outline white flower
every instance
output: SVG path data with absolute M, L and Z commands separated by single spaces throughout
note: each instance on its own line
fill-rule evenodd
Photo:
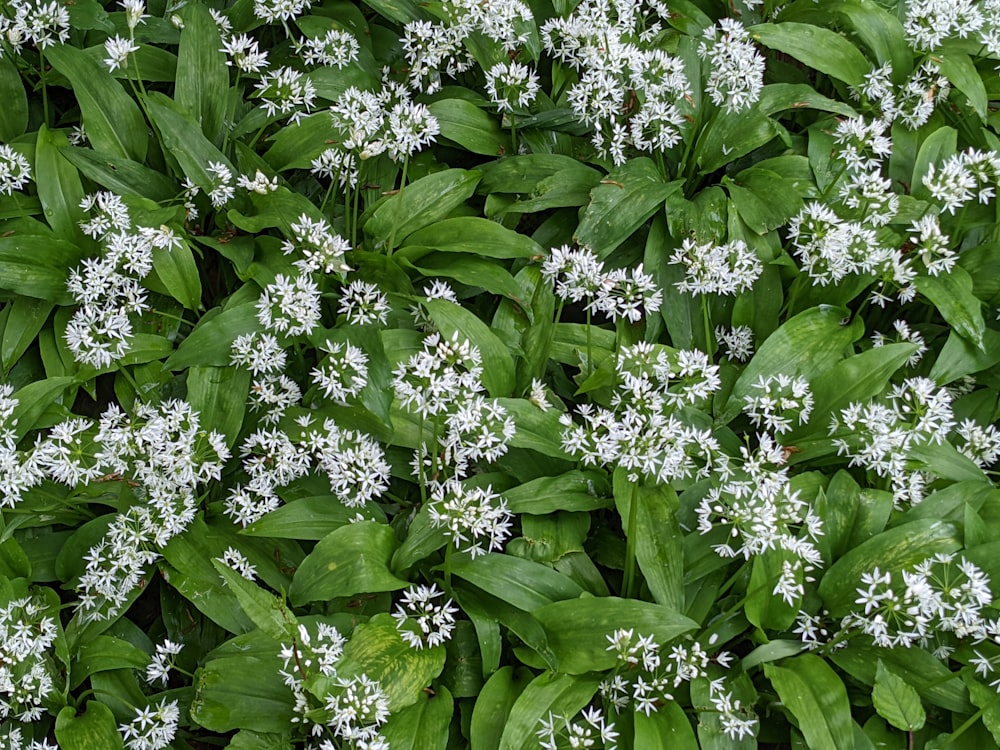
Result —
M 282 274 L 277 274 L 274 281 L 265 288 L 257 304 L 258 318 L 262 326 L 271 331 L 291 337 L 310 333 L 320 322 L 320 293 L 318 287 L 311 277 L 301 274 L 291 278 Z
M 166 685 L 173 662 L 172 657 L 178 655 L 183 648 L 183 644 L 175 643 L 166 638 L 163 643 L 157 644 L 155 653 L 150 663 L 147 667 L 145 679 L 149 685 L 159 682 Z
M 459 611 L 450 598 L 442 604 L 434 601 L 444 594 L 433 584 L 429 586 L 420 585 L 411 587 L 405 591 L 393 614 L 400 635 L 410 646 L 419 650 L 426 645 L 431 647 L 439 645 L 450 639 L 455 626 L 455 614 Z M 416 625 L 416 630 L 409 626 Z
M 456 548 L 463 548 L 474 557 L 502 548 L 503 544 L 510 535 L 512 515 L 507 509 L 505 500 L 491 490 L 491 486 L 467 488 L 457 480 L 448 480 L 443 483 L 437 483 L 433 486 L 428 510 L 432 524 L 436 527 L 444 527 L 446 536 L 450 538 Z
M 722 18 L 717 27 L 711 27 L 704 32 L 705 40 L 699 43 L 698 55 L 711 63 L 711 72 L 705 88 L 714 105 L 722 106 L 727 112 L 738 112 L 749 108 L 758 100 L 763 84 L 765 61 L 750 40 L 749 34 L 740 22 L 731 18 Z
M 486 90 L 491 99 L 497 106 L 500 112 L 513 112 L 515 108 L 522 109 L 530 105 L 537 95 L 539 88 L 538 76 L 526 66 L 513 61 L 496 63 L 486 74 Z
M 168 702 L 164 697 L 155 709 L 148 707 L 141 709 L 135 709 L 136 717 L 128 724 L 123 724 L 118 727 L 129 750 L 160 750 L 167 747 L 174 739 L 178 725 L 180 713 L 176 700 Z
M 223 556 L 216 559 L 238 573 L 246 580 L 253 581 L 256 579 L 257 573 L 256 567 L 237 549 L 230 546 L 224 552 Z
M 367 283 L 361 280 L 353 280 L 343 292 L 339 305 L 338 311 L 345 316 L 348 324 L 353 325 L 385 324 L 387 320 L 387 315 L 390 309 L 387 298 L 381 293 L 376 285 Z
M 268 52 L 259 50 L 257 41 L 244 34 L 224 37 L 222 51 L 228 58 L 226 62 L 227 66 L 234 66 L 244 73 L 258 73 L 267 68 L 268 62 Z
M 716 245 L 711 242 L 700 244 L 690 237 L 684 240 L 681 247 L 674 251 L 669 263 L 682 264 L 686 270 L 686 279 L 674 285 L 680 290 L 694 295 L 707 294 L 733 295 L 750 289 L 763 270 L 763 266 L 756 254 L 743 240 L 733 240 L 723 245 Z
M 7 144 L 0 144 L 0 194 L 11 195 L 13 191 L 22 189 L 28 182 L 31 176 L 30 164 L 26 158 Z

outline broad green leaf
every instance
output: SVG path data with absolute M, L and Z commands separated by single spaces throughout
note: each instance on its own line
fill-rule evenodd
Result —
M 542 625 L 550 647 L 557 660 L 558 671 L 573 674 L 611 669 L 616 664 L 616 656 L 608 650 L 609 636 L 622 627 L 634 628 L 638 634 L 653 636 L 655 641 L 662 645 L 697 627 L 697 623 L 670 608 L 637 600 L 612 597 L 581 597 L 552 603 L 532 610 L 532 616 Z
M 502 155 L 511 151 L 509 136 L 501 130 L 498 120 L 467 100 L 451 98 L 435 101 L 429 105 L 430 113 L 437 118 L 440 128 L 440 136 L 458 144 L 468 151 L 487 156 Z
M 89 140 L 96 150 L 142 163 L 145 159 L 148 143 L 147 126 L 136 102 L 125 91 L 121 84 L 113 79 L 105 69 L 82 51 L 68 44 L 50 45 L 45 52 L 45 58 L 59 72 L 69 80 L 80 107 L 84 126 Z
M 55 724 L 55 734 L 60 748 L 67 750 L 116 750 L 123 747 L 122 735 L 118 731 L 118 724 L 110 708 L 100 701 L 88 700 L 84 713 L 80 714 L 71 706 L 65 706 L 58 713 Z
M 260 654 L 230 655 L 209 659 L 194 675 L 195 697 L 189 709 L 192 720 L 201 726 L 215 732 L 226 732 L 236 729 L 279 734 L 288 730 L 294 717 L 294 697 L 279 675 L 283 663 L 278 657 L 279 643 L 272 640 L 273 654 Z
M 544 182 L 557 176 L 571 183 L 575 183 L 596 185 L 601 178 L 601 172 L 569 156 L 558 154 L 533 153 L 524 155 L 517 155 L 489 162 L 480 167 L 483 176 L 477 191 L 486 194 L 496 193 L 531 194 Z
M 923 700 L 957 714 L 971 714 L 974 709 L 969 700 L 969 693 L 959 674 L 953 672 L 941 661 L 924 649 L 896 649 L 880 648 L 853 641 L 845 648 L 831 653 L 830 659 L 837 667 L 865 685 L 874 685 L 877 665 L 881 659 L 889 668 L 917 690 Z
M 187 401 L 199 414 L 203 423 L 225 436 L 227 445 L 232 449 L 240 433 L 244 417 L 251 376 L 248 370 L 231 366 L 224 367 L 202 366 L 192 366 L 187 373 Z
M 875 681 L 872 692 L 872 701 L 877 712 L 893 726 L 904 731 L 919 731 L 924 725 L 926 716 L 917 691 L 902 678 L 887 668 L 880 659 L 876 669 Z
M 723 177 L 723 182 L 740 216 L 749 228 L 760 235 L 786 224 L 802 208 L 802 201 L 794 183 L 773 172 L 758 168 L 751 168 L 741 172 L 733 180 Z
M 593 470 L 583 471 L 574 470 L 561 475 L 540 477 L 513 488 L 504 491 L 503 496 L 506 500 L 508 509 L 514 514 L 527 513 L 538 515 L 550 513 L 560 510 L 571 511 L 589 511 L 609 507 L 607 480 L 602 473 Z
M 452 556 L 451 567 L 453 575 L 470 583 L 514 607 L 529 612 L 561 600 L 575 599 L 583 593 L 582 589 L 569 578 L 545 565 L 505 554 L 491 553 L 473 558 L 466 554 Z
M 631 528 L 630 517 L 632 510 L 637 511 L 635 549 L 636 559 L 645 580 L 657 603 L 676 611 L 684 608 L 684 563 L 682 534 L 677 515 L 679 505 L 676 491 L 670 485 L 638 486 L 628 480 L 626 469 L 619 468 L 614 471 L 614 499 L 625 530 Z
M 751 38 L 765 46 L 787 54 L 807 66 L 839 80 L 851 86 L 861 86 L 872 67 L 859 50 L 843 36 L 830 30 L 809 24 L 786 22 L 777 24 L 759 24 L 748 28 Z
M 179 185 L 161 172 L 121 156 L 112 156 L 89 149 L 70 146 L 61 149 L 62 155 L 78 169 L 82 174 L 102 187 L 120 195 L 136 194 L 158 202 L 172 200 L 180 191 Z
M 900 571 L 938 553 L 954 552 L 962 547 L 956 526 L 929 518 L 904 524 L 884 531 L 850 550 L 828 568 L 819 585 L 819 594 L 833 617 L 842 617 L 854 609 L 854 601 L 857 597 L 856 591 L 863 573 L 869 572 L 876 566 L 885 571 Z
M 201 308 L 202 287 L 197 264 L 188 243 L 183 241 L 171 249 L 153 248 L 154 271 L 157 277 L 172 297 L 190 310 L 197 310 Z
M 960 266 L 955 266 L 949 273 L 936 276 L 920 276 L 914 281 L 918 291 L 933 303 L 947 323 L 962 336 L 978 348 L 983 349 L 983 337 L 986 328 L 981 309 L 982 303 L 973 293 L 973 281 L 968 272 Z
M 75 383 L 75 379 L 67 376 L 49 378 L 31 383 L 17 390 L 13 396 L 19 404 L 14 408 L 11 423 L 16 419 L 15 435 L 19 439 L 33 429 L 45 410 Z
M 851 319 L 849 310 L 824 305 L 806 310 L 787 321 L 762 343 L 737 382 L 720 418 L 724 422 L 730 421 L 742 408 L 743 398 L 760 378 L 780 373 L 792 376 L 799 376 L 811 380 L 823 374 L 842 359 L 848 347 L 863 334 L 864 326 L 860 318 Z
M 208 171 L 209 164 L 214 162 L 223 164 L 232 170 L 232 166 L 223 154 L 204 135 L 199 124 L 194 120 L 192 115 L 180 110 L 175 102 L 159 92 L 152 92 L 146 97 L 145 106 L 153 123 L 160 135 L 162 147 L 172 155 L 186 177 L 203 190 L 207 192 L 211 189 L 214 179 Z
M 983 333 L 983 347 L 979 348 L 955 331 L 951 331 L 932 368 L 929 377 L 940 385 L 946 385 L 967 375 L 971 375 L 988 369 L 1000 362 L 1000 333 L 991 328 L 986 328 Z
M 293 746 L 289 730 L 282 733 L 270 733 L 256 732 L 252 730 L 242 729 L 235 733 L 227 746 L 227 750 L 287 750 Z
M 71 242 L 79 242 L 85 238 L 78 223 L 86 217 L 80 205 L 85 195 L 78 170 L 65 159 L 62 151 L 69 144 L 64 133 L 50 130 L 43 123 L 38 132 L 35 151 L 34 177 L 46 220 L 56 235 Z
M 374 507 L 348 508 L 331 495 L 299 498 L 280 507 L 245 528 L 241 533 L 250 536 L 319 541 L 333 531 L 353 521 L 359 514 L 370 520 L 384 521 L 384 516 Z
M 440 675 L 445 663 L 446 652 L 444 646 L 433 646 L 419 650 L 415 649 L 402 639 L 397 629 L 396 622 L 389 613 L 379 613 L 368 622 L 358 626 L 345 648 L 338 666 L 338 674 L 342 677 L 364 674 L 380 683 L 387 696 L 390 712 L 394 713 L 417 702 L 431 682 Z
M 83 643 L 73 656 L 71 688 L 76 688 L 92 674 L 101 671 L 117 669 L 135 669 L 144 671 L 151 659 L 150 655 L 123 639 L 106 635 L 100 635 L 89 641 Z
M 396 590 L 406 587 L 407 582 L 392 575 L 389 568 L 389 562 L 398 543 L 390 526 L 372 521 L 362 521 L 337 528 L 322 539 L 299 566 L 293 578 L 289 596 L 293 603 L 298 604 L 360 594 Z
M 855 750 L 850 706 L 844 684 L 834 671 L 820 658 L 811 654 L 804 654 L 782 661 L 782 666 L 764 664 L 765 676 L 770 680 L 782 702 L 795 718 L 810 750 Z
M 399 254 L 408 258 L 407 251 L 424 247 L 448 253 L 462 253 L 500 259 L 524 258 L 531 259 L 544 254 L 543 248 L 529 237 L 509 229 L 493 221 L 479 217 L 470 216 L 445 219 L 410 234 L 403 243 Z
M 316 158 L 334 143 L 342 138 L 342 134 L 334 127 L 328 111 L 307 116 L 296 123 L 290 123 L 268 139 L 270 147 L 263 157 L 275 171 L 282 172 L 295 168 L 304 169 L 310 167 L 312 160 Z
M 944 76 L 951 82 L 952 86 L 964 95 L 973 109 L 982 121 L 986 121 L 989 98 L 981 76 L 969 55 L 953 50 L 946 50 L 935 55 L 935 62 Z
M 220 560 L 213 559 L 212 564 L 224 581 L 228 589 L 234 594 L 240 606 L 253 623 L 265 633 L 276 640 L 284 638 L 294 637 L 296 620 L 283 601 L 273 594 L 264 590 L 255 583 L 246 579 Z
M 667 701 L 664 705 L 660 706 L 648 715 L 638 711 L 633 714 L 633 722 L 635 737 L 635 747 L 645 750 L 700 750 L 691 723 L 680 704 L 674 701 Z
M 85 255 L 84 250 L 78 245 L 52 235 L 15 233 L 0 237 L 0 288 L 26 296 L 44 300 L 63 305 L 72 304 L 73 298 L 67 290 L 66 285 L 69 270 L 78 265 Z
M 544 411 L 525 399 L 500 399 L 499 402 L 515 420 L 517 431 L 510 442 L 511 447 L 526 448 L 554 458 L 569 459 L 569 455 L 564 450 L 561 443 L 562 426 L 559 420 L 559 413 L 552 409 Z
M 957 130 L 949 126 L 941 126 L 932 131 L 921 144 L 915 160 L 911 182 L 913 196 L 925 200 L 931 199 L 930 192 L 923 182 L 928 173 L 931 166 L 938 167 L 957 152 Z
M 516 671 L 510 666 L 505 666 L 491 675 L 477 697 L 472 713 L 469 735 L 472 746 L 476 750 L 497 750 L 512 707 L 533 676 L 526 668 L 522 667 Z
M 372 239 L 376 250 L 388 245 L 394 248 L 411 234 L 446 218 L 456 208 L 460 206 L 473 194 L 481 176 L 480 172 L 458 169 L 450 169 L 430 174 L 411 183 L 397 193 L 382 200 L 373 209 L 364 225 L 364 233 Z
M 989 731 L 994 741 L 1000 744 L 1000 700 L 998 700 L 996 691 L 992 688 L 982 684 L 971 674 L 964 675 L 965 682 L 969 689 L 969 695 L 974 705 L 982 711 L 982 720 L 984 725 Z
M 483 384 L 491 396 L 498 397 L 510 395 L 514 387 L 514 365 L 509 348 L 472 312 L 447 300 L 437 299 L 429 299 L 421 302 L 445 339 L 467 340 L 479 349 L 482 359 L 483 372 L 482 377 Z
M 799 609 L 800 600 L 794 599 L 791 604 L 775 591 L 776 584 L 783 575 L 785 562 L 794 563 L 799 559 L 794 554 L 778 548 L 771 548 L 753 558 L 744 612 L 750 623 L 763 630 L 787 631 L 793 624 Z M 804 572 L 799 568 L 792 573 L 797 584 L 803 585 Z
M 793 428 L 792 435 L 809 434 L 817 430 L 827 431 L 829 416 L 837 413 L 852 402 L 864 402 L 884 392 L 891 378 L 917 350 L 918 345 L 902 342 L 870 349 L 837 362 L 826 372 L 814 378 L 810 383 L 814 399 L 814 409 L 808 424 Z
M 578 228 L 574 237 L 577 242 L 592 249 L 602 258 L 606 257 L 657 211 L 668 196 L 681 188 L 681 181 L 665 182 L 653 161 L 645 157 L 639 157 L 628 161 L 621 167 L 613 171 L 592 190 L 590 204 L 583 210 Z
M 298 222 L 301 215 L 305 215 L 314 221 L 323 218 L 316 206 L 304 196 L 280 185 L 277 190 L 269 193 L 265 196 L 251 195 L 255 213 L 246 214 L 231 209 L 227 214 L 235 226 L 247 232 L 258 233 L 267 228 L 278 227 L 288 236 L 292 235 L 291 224 Z
M 411 267 L 424 276 L 430 278 L 439 277 L 450 278 L 470 287 L 479 288 L 488 293 L 506 297 L 517 302 L 523 302 L 519 299 L 521 289 L 509 272 L 498 264 L 482 258 L 468 255 L 458 255 L 447 253 L 431 253 L 413 262 L 405 260 L 397 255 L 402 265 Z
M 201 126 L 202 131 L 209 140 L 217 142 L 222 131 L 228 101 L 229 75 L 219 30 L 206 5 L 198 3 L 185 6 L 182 12 L 184 24 L 180 37 L 174 95 L 176 102 L 190 112 Z
M 419 510 L 407 528 L 406 538 L 392 556 L 391 567 L 394 572 L 402 572 L 424 559 L 450 542 L 444 528 L 435 526 L 431 520 L 429 510 L 429 506 L 425 504 Z
M 600 184 L 601 174 L 595 170 L 581 170 L 574 167 L 559 172 L 538 182 L 525 198 L 514 201 L 500 212 L 504 214 L 538 212 L 555 208 L 585 206 L 590 202 L 592 191 Z
M 31 345 L 46 322 L 54 306 L 51 302 L 17 295 L 12 302 L 0 343 L 0 361 L 5 372 L 8 372 Z
M 259 329 L 256 304 L 251 302 L 237 305 L 224 310 L 217 308 L 202 317 L 188 336 L 181 342 L 176 351 L 166 362 L 164 368 L 176 371 L 195 365 L 210 366 L 225 366 L 230 363 L 232 342 L 239 336 Z
M 432 694 L 422 693 L 415 703 L 392 715 L 387 723 L 379 730 L 393 750 L 445 750 L 448 743 L 450 726 L 455 702 L 445 686 L 437 686 Z
M 597 690 L 601 679 L 601 675 L 573 675 L 545 672 L 533 680 L 518 697 L 511 709 L 510 714 L 499 745 L 499 750 L 533 750 L 538 747 L 537 732 L 540 719 L 547 719 L 550 713 L 570 718 L 587 705 Z
M 4 106 L 0 108 L 0 141 L 8 142 L 13 140 L 24 133 L 28 124 L 28 103 L 23 81 L 16 67 L 8 54 L 0 57 L 0 101 L 4 101 Z

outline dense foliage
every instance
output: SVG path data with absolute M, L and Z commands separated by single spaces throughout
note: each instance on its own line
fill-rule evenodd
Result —
M 1000 745 L 1000 494 L 997 490 L 1000 260 L 998 227 L 1000 4 L 994 0 L 428 0 L 124 0 L 1 0 L 0 20 L 0 744 L 7 748 L 492 749 L 981 748 Z

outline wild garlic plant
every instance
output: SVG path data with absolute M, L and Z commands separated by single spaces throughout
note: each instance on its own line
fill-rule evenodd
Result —
M 1000 648 L 995 607 L 997 498 L 1000 135 L 994 115 L 1000 5 L 992 0 L 584 2 L 315 0 L 189 3 L 11 0 L 0 11 L 0 741 L 15 748 L 96 747 L 455 748 L 983 747 L 1000 742 L 995 714 Z

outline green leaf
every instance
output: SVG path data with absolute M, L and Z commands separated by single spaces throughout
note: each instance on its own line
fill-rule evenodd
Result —
M 861 318 L 850 319 L 849 310 L 824 305 L 806 310 L 787 321 L 762 343 L 734 387 L 719 420 L 726 423 L 736 416 L 742 407 L 743 398 L 760 378 L 780 373 L 811 380 L 823 374 L 842 359 L 847 348 L 863 334 L 864 326 Z
M 16 232 L 7 236 L 0 236 L 0 288 L 26 296 L 44 300 L 63 305 L 73 304 L 73 298 L 66 288 L 68 270 L 78 265 L 86 254 L 80 246 L 52 235 L 40 234 L 27 234 Z
M 750 229 L 759 234 L 764 234 L 787 223 L 802 208 L 802 201 L 793 182 L 765 169 L 752 168 L 740 172 L 733 180 L 723 177 L 723 182 L 740 216 Z
M 491 675 L 477 697 L 472 713 L 469 734 L 472 745 L 477 750 L 497 750 L 512 708 L 518 698 L 532 678 L 532 674 L 523 666 L 516 671 L 510 666 L 505 666 Z
M 87 701 L 85 713 L 78 715 L 73 706 L 65 706 L 58 713 L 55 725 L 55 735 L 61 749 L 68 750 L 116 750 L 123 747 L 123 739 L 118 731 L 115 717 L 110 708 L 98 701 Z
M 159 171 L 151 169 L 142 164 L 120 156 L 114 156 L 88 149 L 70 146 L 61 149 L 62 155 L 78 169 L 82 174 L 102 187 L 120 195 L 136 194 L 154 201 L 160 202 L 172 200 L 180 191 L 178 184 Z
M 154 271 L 170 295 L 188 309 L 197 310 L 202 307 L 201 303 L 202 289 L 198 267 L 189 244 L 183 241 L 171 249 L 153 248 Z
M 142 163 L 145 159 L 148 143 L 147 126 L 137 104 L 100 64 L 91 59 L 86 53 L 69 44 L 50 45 L 45 52 L 45 58 L 54 68 L 68 79 L 79 104 L 88 138 L 96 150 Z
M 0 141 L 8 142 L 13 140 L 24 133 L 28 124 L 28 104 L 27 97 L 22 79 L 16 67 L 8 54 L 0 57 L 0 101 L 4 101 L 4 106 L 0 108 Z
M 0 343 L 0 362 L 5 372 L 9 371 L 32 344 L 54 308 L 54 303 L 29 297 L 16 296 L 9 307 L 9 312 Z
M 191 332 L 180 344 L 163 366 L 174 371 L 184 369 L 194 365 L 211 366 L 225 366 L 230 363 L 232 342 L 239 336 L 260 329 L 255 302 L 248 302 L 230 307 L 224 310 L 216 308 L 203 316 Z
M 145 105 L 153 124 L 159 132 L 161 144 L 174 158 L 186 177 L 206 193 L 211 189 L 214 179 L 208 171 L 209 162 L 221 163 L 232 169 L 228 160 L 204 135 L 199 124 L 173 101 L 159 92 L 151 92 L 146 99 Z
M 393 750 L 445 750 L 448 743 L 450 726 L 454 707 L 454 702 L 450 693 L 443 685 L 434 690 L 433 695 L 423 692 L 415 703 L 392 715 L 379 731 Z
M 982 720 L 984 725 L 989 731 L 994 741 L 1000 744 L 1000 701 L 995 690 L 982 684 L 972 674 L 964 674 L 964 679 L 969 691 L 970 698 L 975 706 L 982 710 Z
M 466 554 L 452 556 L 451 567 L 453 575 L 469 582 L 486 592 L 527 613 L 560 600 L 574 599 L 582 594 L 583 590 L 569 578 L 545 565 L 504 554 L 491 553 L 473 558 Z
M 51 131 L 43 123 L 39 129 L 35 151 L 35 181 L 46 221 L 57 236 L 72 242 L 77 242 L 85 238 L 77 223 L 86 217 L 80 205 L 84 197 L 83 187 L 77 169 L 63 157 L 62 150 L 69 143 L 61 131 Z
M 810 384 L 814 399 L 814 408 L 808 425 L 793 428 L 792 435 L 808 434 L 818 429 L 826 432 L 829 421 L 828 417 L 846 407 L 852 402 L 863 402 L 883 393 L 891 378 L 917 350 L 917 345 L 903 342 L 870 349 L 837 362 L 826 372 L 813 379 Z
M 318 541 L 333 531 L 352 522 L 359 514 L 370 520 L 384 521 L 384 516 L 375 508 L 368 506 L 361 508 L 349 508 L 330 495 L 299 498 L 272 511 L 257 521 L 243 529 L 242 533 L 251 536 Z
M 630 513 L 633 508 L 637 511 L 635 549 L 636 559 L 652 594 L 657 603 L 677 611 L 683 608 L 685 600 L 683 582 L 684 572 L 683 537 L 677 515 L 679 505 L 676 491 L 670 485 L 636 486 L 628 480 L 627 470 L 619 468 L 614 471 L 614 499 L 625 530 L 631 528 Z
M 855 750 L 850 706 L 844 684 L 832 669 L 820 658 L 811 654 L 803 654 L 782 662 L 783 666 L 764 664 L 765 676 L 770 680 L 782 702 L 795 718 L 810 750 Z
M 447 300 L 437 299 L 429 299 L 421 302 L 445 339 L 467 340 L 479 349 L 482 359 L 483 372 L 482 377 L 483 384 L 491 396 L 497 397 L 510 395 L 514 387 L 515 372 L 510 350 L 490 329 L 478 316 L 464 308 Z
M 852 86 L 861 86 L 872 67 L 857 48 L 841 35 L 829 30 L 809 24 L 786 22 L 778 24 L 758 24 L 747 29 L 753 39 L 763 45 L 787 54 L 808 66 Z
M 893 726 L 904 731 L 919 731 L 924 725 L 926 716 L 917 691 L 902 678 L 887 668 L 883 662 L 879 659 L 872 694 L 873 704 L 878 714 Z
M 293 578 L 289 596 L 293 603 L 298 604 L 368 593 L 398 590 L 407 586 L 407 582 L 392 575 L 388 565 L 398 543 L 390 526 L 372 521 L 362 521 L 337 528 L 321 540 L 299 566 Z
M 499 750 L 533 750 L 538 747 L 537 732 L 540 720 L 548 718 L 550 712 L 555 715 L 570 718 L 587 705 L 597 690 L 602 675 L 573 675 L 545 672 L 533 680 L 518 697 L 511 709 L 508 721 L 500 741 Z
M 395 621 L 389 613 L 379 613 L 367 623 L 359 625 L 345 648 L 338 666 L 338 675 L 342 677 L 364 674 L 380 683 L 387 696 L 390 712 L 394 713 L 417 702 L 424 694 L 425 688 L 441 673 L 445 662 L 446 652 L 444 646 L 435 646 L 418 650 L 413 648 L 400 637 Z
M 936 276 L 922 276 L 915 278 L 915 285 L 920 294 L 924 295 L 935 305 L 942 316 L 954 330 L 975 346 L 982 349 L 984 332 L 986 328 L 981 309 L 982 303 L 973 293 L 973 279 L 966 270 L 960 266 L 955 266 L 949 273 Z
M 389 196 L 376 205 L 364 225 L 364 233 L 371 238 L 376 249 L 389 245 L 394 249 L 403 240 L 416 231 L 447 218 L 454 209 L 460 206 L 473 194 L 481 176 L 480 172 L 458 169 L 450 169 L 430 174 L 411 183 L 394 195 Z
M 574 470 L 560 475 L 540 477 L 513 488 L 504 491 L 503 496 L 506 500 L 508 509 L 514 514 L 527 513 L 538 515 L 550 513 L 560 510 L 571 511 L 590 511 L 608 507 L 611 503 L 605 496 L 608 489 L 606 480 L 601 472 L 591 470 L 587 471 Z
M 507 228 L 496 222 L 479 217 L 455 217 L 436 222 L 409 235 L 403 243 L 399 253 L 403 257 L 410 257 L 409 253 L 425 248 L 451 253 L 462 253 L 500 259 L 524 258 L 531 259 L 544 254 L 543 248 L 531 238 Z
M 105 635 L 100 635 L 82 644 L 73 656 L 71 688 L 76 688 L 92 674 L 101 671 L 123 669 L 145 670 L 150 661 L 150 655 L 128 642 L 116 637 Z
M 965 376 L 986 370 L 1000 363 L 1000 332 L 987 327 L 984 332 L 982 349 L 976 346 L 954 330 L 950 331 L 947 339 L 932 367 L 929 377 L 941 385 L 949 384 Z
M 556 658 L 558 671 L 573 674 L 611 669 L 616 663 L 616 655 L 608 650 L 608 638 L 618 629 L 626 626 L 643 635 L 651 635 L 657 643 L 666 644 L 684 633 L 696 629 L 698 624 L 668 607 L 636 600 L 613 597 L 582 597 L 577 599 L 559 601 L 534 609 L 532 615 L 542 626 L 547 638 L 549 647 Z
M 521 288 L 508 271 L 496 263 L 479 257 L 446 253 L 430 253 L 414 263 L 396 255 L 402 265 L 411 267 L 422 275 L 429 278 L 441 277 L 450 278 L 470 287 L 480 288 L 488 293 L 506 297 L 520 303 Z
M 333 126 L 329 113 L 325 111 L 305 117 L 296 123 L 290 123 L 269 138 L 270 148 L 262 157 L 277 172 L 283 172 L 293 168 L 306 169 L 311 167 L 311 162 L 331 146 L 332 142 L 342 139 L 342 134 Z
M 206 5 L 198 3 L 184 6 L 182 13 L 184 25 L 180 35 L 174 95 L 176 101 L 193 115 L 207 138 L 212 141 L 218 141 L 222 131 L 228 102 L 229 74 L 218 28 Z
M 954 50 L 940 51 L 933 57 L 941 72 L 951 83 L 954 88 L 964 94 L 970 105 L 979 117 L 981 121 L 986 122 L 989 98 L 981 76 L 969 55 Z
M 896 571 L 909 567 L 937 553 L 949 553 L 959 550 L 962 545 L 958 531 L 953 524 L 931 519 L 922 519 L 900 525 L 880 533 L 850 550 L 829 568 L 820 582 L 819 593 L 832 616 L 836 618 L 843 617 L 854 609 L 854 601 L 857 597 L 856 589 L 863 573 L 869 572 L 877 565 L 881 570 Z
M 588 184 L 595 186 L 602 176 L 599 171 L 569 156 L 558 154 L 533 153 L 529 154 L 512 156 L 488 162 L 480 167 L 483 176 L 477 191 L 484 194 L 499 193 L 522 194 L 531 194 L 539 190 L 540 184 L 557 177 L 569 183 Z
M 913 196 L 923 200 L 931 199 L 930 190 L 922 183 L 932 165 L 938 167 L 949 158 L 955 154 L 957 149 L 957 130 L 947 125 L 934 129 L 921 144 L 914 163 L 911 183 Z
M 639 711 L 633 713 L 633 722 L 635 737 L 635 747 L 645 750 L 700 750 L 691 723 L 680 704 L 674 701 L 668 701 L 648 715 Z
M 12 422 L 16 419 L 15 435 L 19 439 L 33 429 L 45 410 L 75 383 L 75 379 L 67 376 L 46 378 L 40 381 L 33 382 L 17 390 L 13 397 L 18 400 L 18 404 L 13 411 Z
M 458 144 L 468 151 L 485 156 L 497 156 L 511 151 L 509 137 L 502 130 L 497 120 L 469 101 L 451 98 L 438 100 L 432 103 L 428 107 L 432 115 L 437 118 L 440 128 L 440 136 Z
M 187 401 L 199 414 L 203 424 L 211 425 L 212 429 L 224 435 L 228 446 L 232 448 L 235 444 L 243 424 L 251 378 L 249 370 L 230 366 L 224 367 L 216 367 L 192 366 L 187 373 Z
M 292 724 L 294 699 L 291 691 L 283 682 L 279 674 L 283 664 L 278 657 L 279 643 L 268 639 L 272 650 L 262 654 L 251 653 L 210 658 L 197 672 L 194 679 L 195 695 L 189 710 L 191 719 L 199 725 L 215 732 L 226 732 L 236 729 L 277 733 L 286 732 Z
M 282 600 L 248 580 L 224 563 L 216 559 L 212 559 L 212 564 L 236 598 L 240 606 L 253 623 L 265 633 L 276 640 L 295 638 L 296 619 Z
M 622 167 L 613 171 L 592 190 L 590 204 L 584 209 L 574 237 L 575 241 L 594 250 L 600 258 L 605 258 L 623 242 L 661 206 L 668 196 L 680 189 L 682 181 L 666 183 L 652 160 L 644 156 L 627 161 Z

